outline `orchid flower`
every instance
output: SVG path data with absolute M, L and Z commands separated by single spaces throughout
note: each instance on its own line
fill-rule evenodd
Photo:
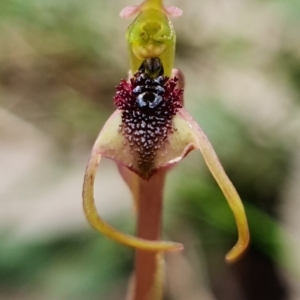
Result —
M 161 264 L 161 257 L 155 254 L 163 252 L 179 250 L 183 248 L 181 244 L 173 242 L 159 240 L 160 236 L 161 216 L 164 180 L 168 170 L 182 159 L 192 150 L 200 150 L 208 167 L 221 189 L 231 208 L 237 224 L 238 234 L 238 241 L 226 256 L 226 260 L 231 262 L 237 259 L 245 250 L 249 242 L 249 232 L 246 217 L 242 203 L 236 190 L 226 174 L 214 150 L 207 137 L 201 128 L 184 107 L 183 98 L 184 79 L 182 74 L 179 70 L 173 69 L 175 50 L 176 35 L 169 17 L 178 17 L 182 12 L 179 8 L 163 6 L 162 0 L 145 0 L 141 5 L 128 7 L 123 10 L 120 15 L 125 18 L 137 15 L 127 31 L 126 36 L 130 58 L 130 69 L 128 81 L 122 80 L 118 86 L 114 100 L 117 109 L 107 121 L 95 142 L 86 170 L 83 189 L 83 205 L 85 214 L 90 224 L 101 233 L 118 242 L 136 249 L 153 257 L 157 260 L 157 264 Z M 126 234 L 118 230 L 103 220 L 97 211 L 94 198 L 94 182 L 99 163 L 102 157 L 110 158 L 117 163 L 121 175 L 131 190 L 138 214 L 137 237 Z M 152 270 L 149 264 L 150 271 L 155 273 L 154 278 L 161 278 L 156 274 L 160 269 Z M 152 292 L 150 299 L 161 299 Z M 159 290 L 152 286 L 152 290 Z M 137 269 L 139 265 L 137 256 Z

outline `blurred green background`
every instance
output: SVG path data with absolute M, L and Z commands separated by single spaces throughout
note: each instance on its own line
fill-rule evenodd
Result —
M 296 0 L 228 0 L 174 1 L 165 2 L 183 9 L 185 15 L 173 21 L 178 36 L 176 64 L 186 75 L 185 105 L 208 135 L 229 175 L 244 201 L 251 231 L 251 247 L 243 259 L 233 265 L 225 265 L 224 256 L 236 241 L 237 235 L 234 221 L 225 199 L 205 166 L 199 153 L 192 153 L 169 173 L 166 189 L 164 235 L 169 239 L 185 243 L 185 251 L 180 254 L 167 255 L 167 277 L 166 300 L 263 300 L 300 299 L 300 151 L 300 2 Z M 117 300 L 125 299 L 127 284 L 133 268 L 133 251 L 104 238 L 87 225 L 81 206 L 81 189 L 85 165 L 94 140 L 105 121 L 114 109 L 112 98 L 120 79 L 125 78 L 129 66 L 124 35 L 131 20 L 121 20 L 118 15 L 122 8 L 133 3 L 128 1 L 96 0 L 2 0 L 0 4 L 0 223 L 0 299 L 10 300 L 25 299 L 35 300 L 94 299 Z M 119 176 L 114 163 L 106 161 L 100 169 L 97 181 L 96 194 L 101 214 L 121 230 L 134 233 L 134 217 L 129 192 Z

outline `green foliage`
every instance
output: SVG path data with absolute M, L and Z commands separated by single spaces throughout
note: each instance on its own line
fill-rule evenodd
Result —
M 17 241 L 13 242 L 7 238 L 3 237 L 0 249 L 0 275 L 1 281 L 0 290 L 24 289 L 30 300 L 30 295 L 41 293 L 51 299 L 97 299 L 111 292 L 116 282 L 123 283 L 130 274 L 131 266 L 131 251 L 125 248 L 117 247 L 112 241 L 108 240 L 94 232 L 89 231 L 58 237 L 42 242 Z

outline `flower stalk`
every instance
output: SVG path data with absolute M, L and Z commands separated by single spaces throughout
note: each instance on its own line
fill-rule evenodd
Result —
M 163 170 L 157 173 L 148 181 L 139 178 L 139 205 L 137 219 L 137 235 L 138 237 L 150 240 L 159 240 L 161 235 L 162 214 L 163 208 L 163 193 L 165 178 L 165 171 Z M 134 296 L 133 300 L 142 300 L 159 299 L 162 294 L 162 273 L 164 273 L 162 261 L 162 253 L 158 252 L 153 252 L 137 249 L 135 256 L 135 281 Z

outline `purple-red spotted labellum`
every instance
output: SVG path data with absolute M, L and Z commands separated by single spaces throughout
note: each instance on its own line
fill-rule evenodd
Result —
M 125 138 L 125 146 L 128 145 L 134 158 L 131 166 L 127 166 L 147 181 L 159 167 L 156 163 L 157 152 L 164 149 L 168 142 L 168 136 L 176 130 L 172 121 L 179 108 L 182 108 L 181 97 L 184 90 L 175 88 L 179 79 L 177 77 L 170 79 L 161 75 L 154 78 L 143 72 L 138 72 L 127 83 L 124 79 L 117 88 L 117 92 L 114 101 L 119 110 L 122 111 L 121 117 L 120 132 Z

